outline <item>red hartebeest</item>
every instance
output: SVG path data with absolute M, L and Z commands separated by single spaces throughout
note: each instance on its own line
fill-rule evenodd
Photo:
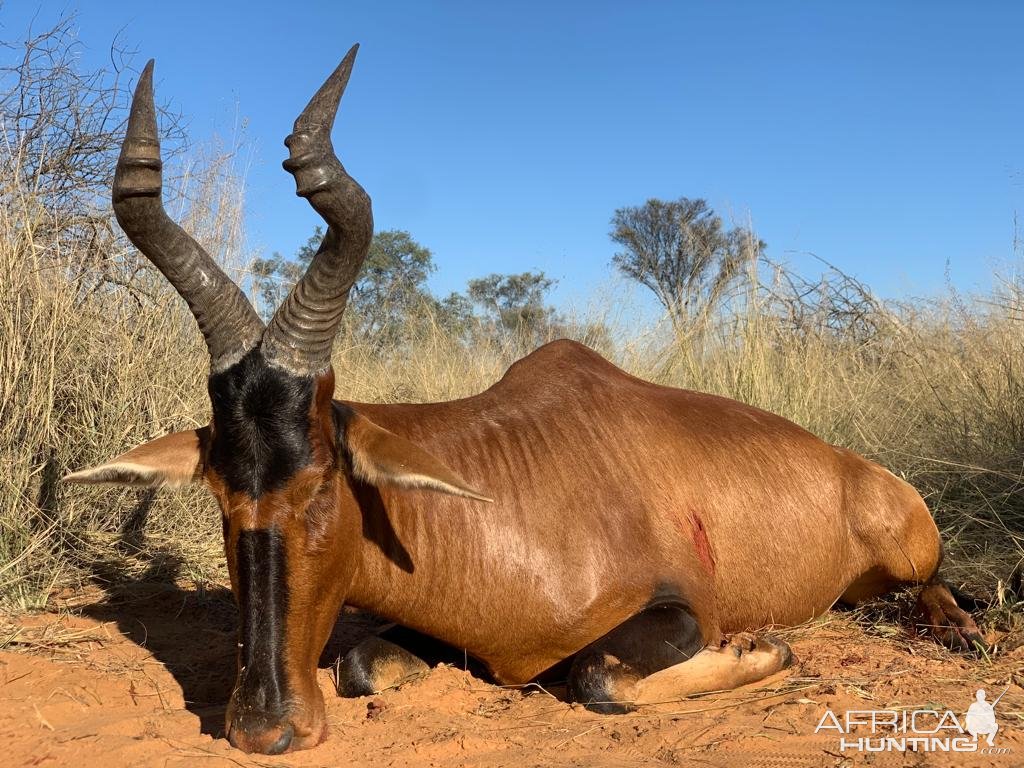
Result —
M 376 637 L 351 650 L 343 664 L 343 693 L 364 694 L 390 686 L 424 665 L 395 639 L 402 633 L 464 649 L 500 683 L 523 683 L 566 661 L 569 696 L 599 711 L 621 711 L 644 703 L 753 682 L 786 666 L 791 656 L 784 642 L 745 631 L 807 620 L 840 601 L 855 602 L 906 584 L 924 585 L 919 602 L 924 621 L 945 643 L 966 648 L 982 641 L 977 628 L 935 576 L 942 555 L 937 528 L 914 488 L 870 461 L 824 442 L 782 418 L 725 398 L 659 386 L 631 377 L 580 344 L 560 340 L 514 364 L 497 384 L 477 396 L 446 403 L 380 405 L 333 401 L 332 341 L 372 236 L 371 200 L 336 159 L 329 133 L 356 54 L 354 47 L 295 122 L 285 166 L 329 229 L 308 270 L 265 328 L 240 290 L 164 212 L 150 61 L 137 87 L 113 188 L 114 212 L 130 240 L 159 268 L 188 303 L 210 348 L 212 421 L 205 428 L 166 435 L 66 480 L 154 486 L 204 481 L 222 508 L 226 557 L 241 619 L 237 683 L 225 716 L 229 741 L 244 750 L 271 753 L 313 746 L 326 737 L 324 702 L 314 677 L 319 656 L 343 603 L 367 609 L 397 623 L 391 638 Z

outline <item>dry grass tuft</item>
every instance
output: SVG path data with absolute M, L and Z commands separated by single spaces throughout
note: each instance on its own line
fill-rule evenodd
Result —
M 25 608 L 40 606 L 53 586 L 90 577 L 113 578 L 130 560 L 111 553 L 144 554 L 149 565 L 205 579 L 219 568 L 209 551 L 220 527 L 199 490 L 173 496 L 122 490 L 63 487 L 58 479 L 71 469 L 89 465 L 167 431 L 201 423 L 205 409 L 206 352 L 185 305 L 121 238 L 112 237 L 101 246 L 80 236 L 57 213 L 44 208 L 33 191 L 8 183 L 0 211 L 0 312 L 0 463 L 6 468 L 0 479 L 0 593 L 6 602 Z M 215 252 L 225 253 L 211 237 L 225 232 L 224 217 L 235 217 L 235 232 L 241 219 L 237 185 L 215 165 L 206 165 L 218 171 L 220 200 L 194 198 L 189 209 L 193 232 Z

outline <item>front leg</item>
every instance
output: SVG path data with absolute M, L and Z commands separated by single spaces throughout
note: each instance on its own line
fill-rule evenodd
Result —
M 579 653 L 573 663 L 568 681 L 570 698 L 599 713 L 613 714 L 629 712 L 638 706 L 674 700 L 696 693 L 729 689 L 760 680 L 789 666 L 793 657 L 787 644 L 776 638 L 739 633 L 723 640 L 718 647 L 705 648 L 697 621 L 686 608 L 675 604 L 649 608 L 633 617 Z
M 650 607 L 632 617 L 578 653 L 573 661 L 568 677 L 568 693 L 571 701 L 583 703 L 589 710 L 604 714 L 618 714 L 632 711 L 638 685 L 642 679 L 658 671 L 685 661 L 698 652 L 703 645 L 700 629 L 694 616 L 684 606 L 669 604 Z
M 418 678 L 429 671 L 429 667 L 425 661 L 400 646 L 381 637 L 375 636 L 367 639 L 351 649 L 342 659 L 338 670 L 337 689 L 339 695 L 345 697 L 367 696 L 389 689 Z
M 465 669 L 477 677 L 490 681 L 491 677 L 484 665 L 460 649 L 401 625 L 393 625 L 376 636 L 369 638 L 350 650 L 341 661 L 337 683 L 339 695 L 346 697 L 366 696 L 392 688 L 418 678 L 438 664 L 446 664 Z

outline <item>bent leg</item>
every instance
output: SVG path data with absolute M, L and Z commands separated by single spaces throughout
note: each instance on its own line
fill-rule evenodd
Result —
M 421 659 L 398 645 L 375 635 L 365 640 L 348 651 L 341 661 L 338 672 L 337 691 L 340 696 L 347 697 L 368 696 L 407 682 L 429 671 L 428 665 Z
M 866 496 L 874 502 L 870 510 L 857 515 L 857 533 L 870 557 L 870 566 L 847 588 L 841 599 L 844 603 L 855 604 L 902 587 L 921 586 L 913 617 L 915 628 L 931 636 L 954 651 L 973 652 L 986 647 L 981 632 L 970 615 L 959 607 L 948 587 L 938 579 L 937 574 L 943 555 L 939 531 L 924 501 L 913 487 L 880 469 L 874 470 L 881 483 L 877 493 Z
M 573 662 L 568 683 L 570 699 L 585 704 L 590 710 L 602 713 L 621 713 L 630 711 L 638 705 L 673 699 L 699 692 L 729 689 L 764 678 L 788 666 L 791 660 L 790 648 L 781 641 L 767 638 L 757 639 L 747 634 L 736 635 L 716 649 L 705 649 L 696 619 L 681 605 L 663 605 L 646 609 L 580 652 Z
M 778 638 L 768 635 L 758 637 L 749 633 L 737 633 L 722 641 L 720 647 L 703 650 L 687 661 L 656 673 L 639 682 L 636 692 L 636 704 L 654 704 L 698 693 L 731 689 L 762 680 L 790 666 L 792 662 L 792 654 L 788 644 Z
M 485 680 L 491 679 L 487 669 L 475 659 L 467 656 L 465 652 L 426 635 L 400 625 L 394 625 L 376 636 L 370 637 L 351 649 L 344 657 L 339 665 L 338 694 L 344 697 L 365 696 L 398 686 L 419 677 L 438 664 L 447 664 L 468 670 L 475 676 Z

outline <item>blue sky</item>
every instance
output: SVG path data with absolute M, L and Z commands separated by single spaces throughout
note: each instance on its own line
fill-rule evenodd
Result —
M 438 293 L 462 288 L 469 277 L 539 268 L 560 281 L 557 299 L 572 303 L 609 278 L 614 245 L 606 237 L 614 209 L 653 197 L 705 197 L 724 216 L 751 221 L 775 258 L 785 258 L 809 274 L 820 269 L 811 252 L 866 281 L 884 295 L 919 295 L 942 289 L 946 274 L 963 290 L 988 285 L 993 267 L 1013 260 L 1014 212 L 1024 208 L 1024 3 L 548 2 L 544 3 L 126 2 L 43 3 L 9 0 L 0 9 L 1 37 L 18 38 L 35 15 L 37 28 L 66 10 L 77 9 L 85 63 L 105 61 L 114 34 L 140 51 L 136 66 L 155 56 L 158 94 L 188 116 L 194 141 L 229 133 L 241 115 L 254 158 L 248 173 L 250 245 L 291 255 L 318 223 L 279 164 L 287 154 L 281 142 L 302 106 L 354 41 L 362 47 L 333 137 L 341 159 L 373 196 L 377 228 L 403 228 L 434 251 L 438 270 L 431 284 Z

